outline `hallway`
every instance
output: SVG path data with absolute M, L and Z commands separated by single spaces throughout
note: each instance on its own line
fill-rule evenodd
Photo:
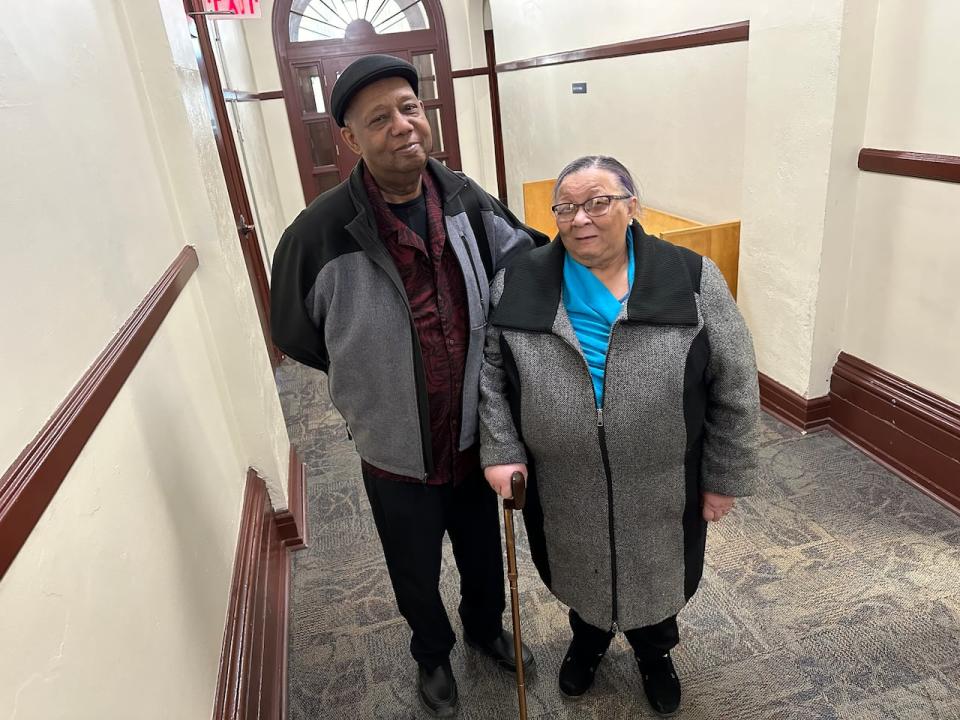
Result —
M 685 693 L 679 717 L 697 720 L 960 720 L 960 517 L 918 492 L 828 431 L 803 435 L 764 415 L 760 489 L 754 497 L 742 500 L 729 518 L 711 528 L 705 575 L 700 590 L 681 617 L 682 642 L 674 655 Z M 312 546 L 294 557 L 290 615 L 289 700 L 291 720 L 425 717 L 417 703 L 407 627 L 397 611 L 367 501 L 360 489 L 359 463 L 337 412 L 330 406 L 323 375 L 286 360 L 276 374 L 289 433 L 306 463 Z M 556 688 L 556 674 L 568 640 L 566 612 L 537 579 L 520 530 L 520 581 L 524 639 L 538 654 L 538 669 L 528 688 L 530 718 L 654 718 L 643 699 L 635 665 L 623 637 L 617 639 L 600 668 L 594 690 L 579 704 L 563 702 Z M 517 717 L 514 683 L 458 642 L 451 659 L 461 692 L 461 718 L 490 720 Z M 442 588 L 456 630 L 457 578 L 447 543 Z

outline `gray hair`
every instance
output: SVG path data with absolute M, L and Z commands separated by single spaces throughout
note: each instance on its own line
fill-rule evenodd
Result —
M 557 177 L 553 192 L 553 202 L 556 202 L 559 189 L 564 180 L 571 174 L 588 169 L 598 169 L 610 172 L 617 178 L 623 192 L 632 196 L 637 196 L 636 185 L 630 171 L 621 163 L 613 157 L 600 155 L 589 155 L 578 158 L 566 165 Z

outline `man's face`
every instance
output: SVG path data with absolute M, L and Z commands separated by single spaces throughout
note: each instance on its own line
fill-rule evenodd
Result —
M 397 76 L 374 82 L 360 90 L 351 100 L 346 117 L 346 127 L 341 129 L 342 136 L 351 149 L 362 157 L 374 176 L 418 173 L 425 167 L 428 155 L 432 148 L 432 133 L 421 103 L 406 80 Z

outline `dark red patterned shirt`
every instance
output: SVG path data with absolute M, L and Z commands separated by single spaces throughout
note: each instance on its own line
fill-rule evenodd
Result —
M 367 194 L 373 209 L 380 238 L 394 261 L 406 291 L 420 345 L 426 382 L 434 469 L 426 479 L 427 484 L 459 483 L 467 474 L 480 465 L 476 446 L 460 453 L 459 447 L 465 362 L 469 337 L 469 319 L 466 292 L 462 270 L 446 236 L 441 199 L 434 182 L 426 170 L 422 175 L 422 186 L 426 202 L 428 238 L 421 238 L 391 212 L 371 175 L 365 170 L 363 175 Z M 363 461 L 365 470 L 381 478 L 420 483 L 420 478 L 403 477 L 383 470 Z

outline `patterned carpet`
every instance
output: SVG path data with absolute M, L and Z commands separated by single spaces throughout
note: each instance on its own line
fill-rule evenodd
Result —
M 673 655 L 684 688 L 680 719 L 695 720 L 960 720 L 960 518 L 915 490 L 827 431 L 804 436 L 766 416 L 763 423 L 761 484 L 757 496 L 740 501 L 732 515 L 711 528 L 704 579 L 699 592 L 681 615 L 681 643 Z M 277 376 L 290 433 L 308 467 L 311 547 L 295 556 L 290 617 L 289 703 L 291 720 L 426 718 L 417 702 L 407 626 L 397 612 L 375 529 L 360 479 L 359 462 L 339 416 L 329 403 L 324 376 L 287 360 Z M 520 528 L 520 585 L 524 640 L 537 652 L 538 671 L 527 687 L 530 719 L 621 719 L 654 717 L 644 700 L 636 667 L 625 640 L 619 635 L 600 667 L 592 693 L 576 704 L 561 699 L 555 678 L 569 638 L 565 609 L 542 587 L 530 560 Z M 514 681 L 458 642 L 451 659 L 460 690 L 462 720 L 517 718 Z M 458 581 L 448 544 L 444 557 L 443 594 L 456 631 Z

